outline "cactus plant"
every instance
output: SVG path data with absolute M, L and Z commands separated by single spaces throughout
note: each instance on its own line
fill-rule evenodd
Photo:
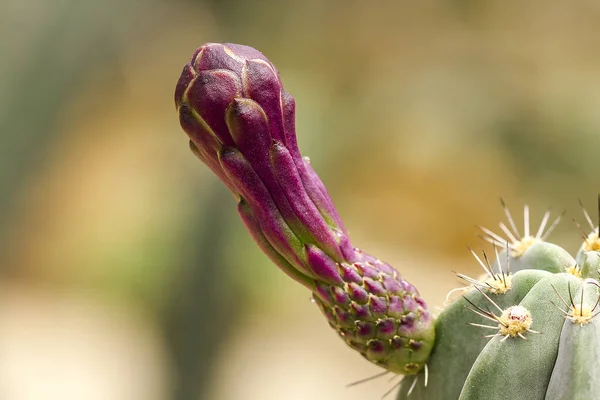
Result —
M 499 224 L 506 238 L 482 227 L 483 238 L 500 248 L 492 263 L 485 253 L 473 256 L 486 272 L 481 279 L 458 274 L 466 283 L 435 319 L 415 287 L 402 278 L 399 272 L 385 262 L 354 247 L 326 189 L 306 158 L 302 157 L 296 142 L 294 98 L 284 91 L 277 69 L 261 52 L 243 45 L 208 43 L 197 49 L 183 71 L 175 89 L 175 102 L 183 130 L 188 134 L 191 151 L 224 182 L 236 199 L 238 212 L 249 232 L 266 255 L 286 274 L 307 288 L 329 324 L 346 343 L 368 360 L 392 373 L 404 375 L 397 399 L 590 399 L 600 392 L 600 380 L 595 372 L 599 361 L 600 331 L 596 316 L 599 310 L 600 285 L 596 279 L 600 265 L 598 229 L 585 211 L 585 217 L 591 228 L 575 258 L 562 248 L 545 240 L 559 218 L 547 230 L 548 212 L 534 235 L 529 228 L 529 209 L 525 207 L 525 228 L 521 236 L 507 207 L 508 225 Z

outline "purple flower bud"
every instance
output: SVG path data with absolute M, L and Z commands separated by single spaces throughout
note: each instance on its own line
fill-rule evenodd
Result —
M 298 149 L 295 130 L 295 105 L 293 97 L 284 91 L 277 68 L 257 50 L 242 45 L 209 43 L 199 48 L 184 69 L 175 90 L 175 101 L 182 127 L 189 137 L 191 150 L 225 183 L 238 199 L 238 211 L 245 225 L 259 246 L 286 274 L 312 291 L 314 300 L 332 326 L 346 343 L 372 362 L 394 372 L 415 374 L 423 367 L 432 348 L 434 335 L 433 321 L 417 290 L 401 278 L 399 273 L 389 265 L 352 247 L 344 226 L 323 183 Z
M 249 189 L 245 178 L 229 171 L 232 165 L 224 166 L 218 155 L 230 148 L 238 149 L 247 162 L 245 167 L 254 171 L 253 176 L 258 177 L 269 194 L 254 200 L 247 200 L 261 226 L 274 225 L 262 219 L 263 214 L 256 207 L 265 207 L 259 202 L 274 202 L 280 221 L 287 225 L 287 230 L 304 243 L 316 245 L 337 262 L 346 261 L 355 256 L 340 219 L 321 181 L 300 154 L 297 146 L 293 120 L 295 116 L 293 98 L 284 92 L 277 69 L 259 52 L 251 48 L 239 45 L 210 43 L 199 48 L 183 71 L 175 91 L 175 103 L 179 111 L 181 124 L 196 148 L 195 153 L 202 160 L 238 195 L 244 196 L 243 191 Z M 300 258 L 301 252 L 294 255 L 287 253 L 282 254 L 296 269 L 305 270 L 307 266 Z M 271 232 L 264 232 L 267 238 L 271 238 Z

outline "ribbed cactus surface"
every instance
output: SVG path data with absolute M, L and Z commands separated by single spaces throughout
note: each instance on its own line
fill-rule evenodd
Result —
M 599 310 L 600 241 L 597 228 L 586 211 L 585 216 L 591 230 L 574 258 L 564 249 L 545 240 L 558 221 L 549 224 L 549 214 L 545 214 L 535 234 L 529 230 L 529 209 L 525 208 L 525 225 L 522 236 L 507 208 L 508 225 L 501 223 L 502 235 L 482 227 L 483 237 L 501 250 L 491 263 L 485 254 L 475 257 L 486 272 L 482 278 L 460 276 L 466 283 L 437 317 L 433 317 L 415 287 L 402 278 L 398 271 L 385 262 L 354 247 L 326 189 L 306 158 L 302 157 L 296 141 L 294 100 L 283 88 L 279 73 L 270 61 L 255 49 L 242 45 L 209 43 L 198 48 L 184 68 L 176 87 L 175 102 L 183 130 L 188 134 L 191 151 L 220 178 L 234 195 L 239 215 L 258 245 L 281 270 L 311 291 L 314 299 L 330 325 L 348 345 L 370 361 L 393 373 L 405 375 L 397 399 L 438 400 L 477 400 L 600 399 L 600 332 L 596 316 Z
M 485 271 L 484 276 L 476 280 L 459 274 L 468 284 L 436 318 L 436 341 L 428 363 L 429 380 L 427 386 L 413 384 L 415 378 L 406 378 L 402 383 L 398 399 L 435 400 L 450 399 L 471 400 L 482 399 L 549 400 L 600 399 L 600 333 L 597 315 L 600 311 L 600 285 L 597 280 L 600 270 L 597 230 L 584 210 L 591 229 L 575 258 L 562 248 L 544 240 L 555 224 L 544 233 L 549 213 L 544 216 L 536 234 L 529 234 L 528 207 L 525 208 L 525 226 L 522 236 L 505 206 L 510 225 L 500 224 L 506 238 L 483 227 L 485 239 L 504 249 L 497 257 L 493 264 L 483 257 L 476 257 Z

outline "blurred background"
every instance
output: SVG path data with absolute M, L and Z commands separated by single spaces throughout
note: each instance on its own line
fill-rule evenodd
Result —
M 2 0 L 0 7 L 0 400 L 231 400 L 377 399 L 396 383 L 383 378 L 348 389 L 344 385 L 380 372 L 338 340 L 309 298 L 309 292 L 285 277 L 257 249 L 237 217 L 234 201 L 221 183 L 190 153 L 173 104 L 173 90 L 182 68 L 196 48 L 204 42 L 237 42 L 258 48 L 278 67 L 287 90 L 296 98 L 300 146 L 327 185 L 356 245 L 388 261 L 419 288 L 432 307 L 442 304 L 447 291 L 459 285 L 451 270 L 475 275 L 478 268 L 465 247 L 488 248 L 477 236 L 476 223 L 494 228 L 503 215 L 499 200 L 502 195 L 519 219 L 525 202 L 531 205 L 534 225 L 551 205 L 557 214 L 567 209 L 567 217 L 551 238 L 573 252 L 581 237 L 571 218 L 584 222 L 577 200 L 579 196 L 596 219 L 596 197 L 600 189 L 600 2 L 589 0 L 565 2 L 528 1 L 366 1 L 116 0 Z

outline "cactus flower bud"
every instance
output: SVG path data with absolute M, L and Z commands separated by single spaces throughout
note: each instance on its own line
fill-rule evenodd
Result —
M 209 43 L 199 47 L 183 70 L 175 91 L 175 102 L 183 129 L 189 137 L 191 149 L 229 188 L 238 201 L 238 211 L 247 228 L 259 246 L 281 270 L 313 292 L 313 298 L 330 324 L 347 344 L 373 363 L 399 374 L 417 374 L 428 360 L 434 339 L 433 319 L 415 287 L 404 280 L 397 271 L 387 264 L 352 247 L 345 228 L 324 185 L 298 148 L 295 130 L 295 104 L 292 96 L 285 92 L 278 72 L 271 62 L 255 49 L 242 45 Z

